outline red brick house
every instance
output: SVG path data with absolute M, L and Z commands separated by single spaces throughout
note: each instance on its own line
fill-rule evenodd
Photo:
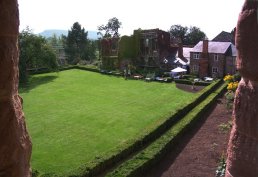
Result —
M 231 42 L 219 42 L 204 40 L 205 41 L 201 41 L 196 45 L 194 47 L 190 53 L 190 72 L 197 75 L 201 78 L 205 77 L 206 76 L 217 78 L 221 78 L 225 76 L 227 74 L 235 74 L 236 70 L 235 62 L 237 53 L 236 48 Z

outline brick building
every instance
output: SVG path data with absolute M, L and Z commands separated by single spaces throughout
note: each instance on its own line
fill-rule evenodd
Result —
M 158 29 L 139 30 L 135 30 L 133 35 L 129 36 L 122 36 L 121 38 L 117 38 L 101 39 L 101 53 L 102 69 L 114 69 L 123 68 L 123 66 L 129 63 L 135 66 L 143 68 L 150 68 L 168 70 L 168 71 L 179 66 L 182 67 L 188 65 L 189 61 L 183 55 L 183 48 L 182 44 L 177 42 L 173 42 L 170 38 L 170 33 L 156 28 Z
M 217 78 L 221 78 L 225 76 L 227 74 L 235 74 L 236 70 L 236 66 L 235 64 L 237 52 L 236 51 L 236 47 L 230 42 L 219 42 L 204 40 L 205 41 L 201 41 L 196 45 L 194 47 L 190 53 L 190 70 L 192 74 L 195 74 L 202 78 L 206 76 Z

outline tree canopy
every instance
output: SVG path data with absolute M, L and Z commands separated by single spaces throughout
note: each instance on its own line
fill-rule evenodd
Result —
M 77 22 L 75 22 L 71 28 L 71 30 L 68 30 L 68 36 L 62 36 L 64 37 L 65 45 L 65 51 L 67 55 L 68 58 L 67 59 L 69 64 L 76 64 L 81 60 L 85 60 L 87 57 L 87 48 L 88 38 L 87 40 L 88 33 L 85 29 L 81 27 L 81 25 Z
M 188 27 L 179 25 L 172 25 L 169 31 L 171 35 L 171 37 L 175 38 L 179 38 L 185 46 L 186 45 L 195 45 L 201 40 L 205 39 L 206 35 L 203 31 L 199 30 L 201 29 L 195 26 Z
M 20 53 L 19 64 L 20 78 L 20 82 L 26 82 L 28 74 L 27 71 L 29 69 L 37 70 L 43 68 L 50 70 L 56 70 L 58 67 L 56 59 L 56 55 L 52 48 L 48 45 L 47 41 L 44 37 L 33 34 L 31 30 L 27 27 L 26 29 L 22 31 L 19 35 L 19 45 Z
M 106 25 L 102 25 L 98 26 L 99 33 L 97 34 L 101 34 L 104 38 L 111 37 L 118 37 L 121 35 L 118 32 L 118 31 L 122 24 L 116 17 L 112 17 L 114 18 L 109 19 L 108 23 Z M 104 31 L 104 36 L 102 32 Z

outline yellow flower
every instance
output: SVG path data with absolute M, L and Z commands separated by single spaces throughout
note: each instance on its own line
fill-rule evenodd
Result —
M 229 82 L 233 81 L 233 76 L 231 75 L 227 75 L 224 77 L 224 81 L 228 81 Z

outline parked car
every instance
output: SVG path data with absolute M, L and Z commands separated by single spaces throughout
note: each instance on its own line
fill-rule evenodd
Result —
M 196 79 L 195 77 L 194 82 L 198 82 L 202 80 L 198 78 L 197 78 Z
M 204 77 L 204 81 L 209 82 L 213 81 L 213 78 L 209 77 Z

